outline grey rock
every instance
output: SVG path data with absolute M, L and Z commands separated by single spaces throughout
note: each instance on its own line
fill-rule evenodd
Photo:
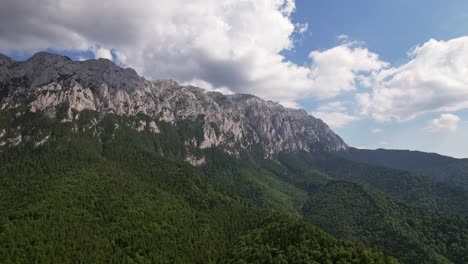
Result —
M 240 149 L 250 150 L 255 144 L 259 144 L 264 148 L 267 158 L 284 151 L 324 151 L 331 152 L 347 149 L 347 144 L 321 120 L 309 115 L 303 110 L 288 109 L 275 102 L 263 100 L 255 96 L 242 94 L 226 95 L 215 92 L 211 92 L 192 86 L 182 86 L 171 80 L 149 81 L 139 76 L 133 69 L 120 67 L 105 59 L 81 61 L 73 61 L 67 57 L 41 52 L 23 62 L 14 61 L 4 55 L 0 55 L 0 109 L 17 107 L 20 100 L 26 98 L 29 102 L 29 108 L 31 112 L 41 111 L 53 118 L 55 106 L 66 102 L 71 109 L 79 111 L 86 109 L 97 111 L 102 114 L 113 113 L 120 115 L 133 116 L 140 113 L 149 116 L 154 120 L 147 124 L 140 123 L 134 128 L 141 132 L 148 124 L 148 129 L 154 133 L 161 133 L 154 121 L 164 121 L 176 125 L 178 120 L 192 120 L 200 123 L 203 128 L 203 141 L 192 140 L 188 144 L 202 149 L 221 145 L 229 153 L 237 155 Z M 194 164 L 201 164 L 205 160 L 188 157 L 188 161 Z

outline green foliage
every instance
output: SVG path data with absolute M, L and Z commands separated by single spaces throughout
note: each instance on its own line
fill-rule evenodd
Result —
M 363 245 L 337 240 L 325 233 L 305 222 L 294 217 L 283 215 L 276 213 L 270 213 L 264 215 L 260 220 L 259 227 L 240 237 L 231 251 L 228 263 L 383 263 L 399 263 L 395 258 L 387 257 L 381 253 L 367 248 Z
M 397 257 L 405 263 L 463 263 L 468 261 L 468 219 L 465 214 L 468 210 L 468 195 L 462 188 L 445 183 L 436 182 L 427 177 L 420 176 L 409 172 L 361 164 L 324 154 L 302 153 L 280 154 L 281 164 L 290 172 L 289 179 L 298 186 L 311 181 L 315 183 L 311 189 L 308 184 L 303 185 L 308 192 L 309 198 L 302 211 L 305 218 L 319 227 L 339 238 L 361 241 L 380 249 L 389 254 Z M 322 172 L 318 177 L 310 173 L 318 171 Z
M 360 184 L 342 181 L 332 181 L 313 195 L 303 209 L 305 218 L 324 230 L 340 238 L 361 241 L 373 246 L 387 253 L 399 257 L 404 263 L 466 263 L 468 259 L 468 218 L 452 214 L 440 214 L 406 205 L 399 201 L 391 198 L 382 193 Z
M 127 117 L 110 114 L 102 116 L 93 111 L 69 112 L 66 104 L 58 107 L 57 119 L 48 118 L 39 113 L 32 113 L 22 107 L 0 111 L 0 129 L 5 129 L 7 138 L 20 133 L 25 141 L 17 147 L 0 147 L 0 262 L 87 262 L 170 263 L 269 263 L 397 263 L 395 260 L 365 246 L 371 246 L 406 263 L 468 263 L 467 194 L 463 188 L 447 183 L 441 183 L 410 172 L 361 164 L 323 153 L 296 153 L 282 154 L 275 160 L 266 160 L 261 146 L 255 144 L 249 151 L 240 149 L 237 157 L 230 156 L 221 148 L 198 149 L 185 142 L 200 142 L 204 132 L 200 121 L 179 121 L 174 124 L 157 122 L 161 133 L 152 133 L 149 128 L 150 117 L 142 115 Z M 207 163 L 202 168 L 195 168 L 182 161 L 189 155 L 206 158 Z M 360 243 L 337 240 L 297 217 L 301 217 L 340 239 L 353 240 Z M 34 145 L 48 136 L 48 140 L 43 146 Z M 289 212 L 290 216 L 262 209 Z M 139 132 L 134 128 L 147 125 Z
M 294 217 L 285 217 L 260 210 L 259 207 L 273 207 L 292 212 L 299 210 L 306 199 L 304 192 L 265 170 L 261 170 L 247 160 L 233 161 L 217 154 L 216 150 L 208 150 L 219 158 L 203 171 L 177 160 L 184 156 L 183 137 L 196 136 L 198 129 L 190 124 L 172 126 L 166 123 L 157 123 L 162 133 L 154 134 L 146 130 L 139 132 L 129 128 L 141 120 L 148 121 L 146 116 L 122 117 L 114 115 L 100 116 L 90 111 L 74 112 L 71 122 L 45 118 L 41 115 L 27 112 L 17 117 L 15 111 L 0 112 L 0 128 L 16 129 L 21 125 L 21 135 L 29 135 L 31 140 L 14 147 L 0 148 L 0 263 L 7 263 L 190 263 L 224 263 L 229 256 L 232 263 L 249 236 L 266 227 L 281 237 L 290 233 L 298 238 L 291 238 L 292 247 L 285 256 L 295 259 L 330 258 L 336 263 L 353 263 L 346 260 L 361 258 L 365 255 L 376 263 L 383 263 L 389 259 L 382 254 L 355 243 L 338 241 Z M 264 247 L 266 240 L 262 239 L 248 245 L 254 248 Z M 36 146 L 34 142 L 49 135 L 49 139 L 44 145 Z M 69 116 L 63 108 L 59 114 L 61 118 L 68 120 Z M 223 188 L 223 183 L 231 181 L 229 188 Z M 276 218 L 279 228 L 275 227 Z
M 54 147 L 49 149 L 14 148 L 1 153 L 0 226 L 0 262 L 68 262 L 73 259 L 88 263 L 105 262 L 144 262 L 209 263 L 220 259 L 225 253 L 232 238 L 247 227 L 252 209 L 241 201 L 211 190 L 198 172 L 189 166 L 160 159 L 146 159 L 142 157 L 133 159 L 114 161 L 100 155 L 99 149 L 93 147 L 92 139 L 74 136 L 68 144 L 61 142 L 61 148 Z
M 358 181 L 369 185 L 395 198 L 403 200 L 407 203 L 415 206 L 437 211 L 454 212 L 468 215 L 468 209 L 467 203 L 468 199 L 468 190 L 455 186 L 446 183 L 436 182 L 427 177 L 421 176 L 410 172 L 373 166 L 354 162 L 330 155 L 301 152 L 299 153 L 283 154 L 279 158 L 284 165 L 296 174 L 304 176 L 302 172 L 312 169 L 318 170 L 323 172 L 335 179 L 350 181 Z
M 242 157 L 239 159 L 234 159 L 219 149 L 213 148 L 205 151 L 208 163 L 203 169 L 206 175 L 210 175 L 210 179 L 213 185 L 220 191 L 233 195 L 237 195 L 255 205 L 262 208 L 274 208 L 283 211 L 298 214 L 307 199 L 306 192 L 280 179 L 273 174 L 254 163 L 246 157 Z

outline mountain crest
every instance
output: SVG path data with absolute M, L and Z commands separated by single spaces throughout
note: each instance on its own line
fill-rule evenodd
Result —
M 23 62 L 16 62 L 5 56 L 0 56 L 0 109 L 16 108 L 22 101 L 28 104 L 29 111 L 45 113 L 51 118 L 55 117 L 56 107 L 65 103 L 69 108 L 69 119 L 73 119 L 70 109 L 80 112 L 84 110 L 98 111 L 101 115 L 112 113 L 125 116 L 147 115 L 152 119 L 155 127 L 157 122 L 166 122 L 176 126 L 180 120 L 189 120 L 195 122 L 203 128 L 202 139 L 186 142 L 194 147 L 201 149 L 213 147 L 222 147 L 230 154 L 238 154 L 241 149 L 249 150 L 253 145 L 261 144 L 266 157 L 272 157 L 281 152 L 300 151 L 324 151 L 331 152 L 347 149 L 347 145 L 324 122 L 309 115 L 304 110 L 288 109 L 275 102 L 263 100 L 255 96 L 239 94 L 229 95 L 208 91 L 192 86 L 182 86 L 171 80 L 148 81 L 129 68 L 124 69 L 105 59 L 80 61 L 73 61 L 67 57 L 44 52 L 40 52 Z

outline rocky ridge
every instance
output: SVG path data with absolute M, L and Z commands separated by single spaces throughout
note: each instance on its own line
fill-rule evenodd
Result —
M 283 151 L 322 151 L 333 152 L 347 149 L 347 145 L 324 122 L 309 115 L 303 110 L 288 109 L 275 102 L 263 100 L 255 96 L 242 94 L 226 95 L 215 92 L 211 92 L 192 86 L 182 86 L 174 81 L 150 81 L 139 76 L 133 69 L 120 67 L 105 59 L 81 61 L 73 61 L 67 57 L 41 52 L 20 63 L 0 54 L 0 109 L 4 110 L 26 104 L 30 112 L 42 112 L 51 118 L 55 117 L 56 107 L 64 103 L 68 105 L 68 111 L 71 119 L 71 109 L 78 111 L 89 110 L 96 111 L 103 115 L 111 113 L 127 116 L 143 114 L 153 119 L 148 125 L 153 133 L 161 133 L 155 121 L 163 121 L 176 125 L 179 120 L 189 120 L 197 122 L 203 127 L 203 140 L 194 140 L 186 143 L 198 148 L 223 147 L 227 153 L 238 154 L 240 149 L 250 149 L 253 145 L 260 144 L 264 150 L 266 157 L 271 157 Z M 188 161 L 196 165 L 202 164 L 203 160 L 187 157 Z M 135 128 L 140 131 L 145 124 L 137 124 Z M 13 144 L 19 144 L 17 137 Z

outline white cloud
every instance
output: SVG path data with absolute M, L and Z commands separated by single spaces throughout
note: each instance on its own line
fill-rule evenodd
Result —
M 295 37 L 310 30 L 308 24 L 293 23 L 291 16 L 295 9 L 295 0 L 161 0 L 155 1 L 135 0 L 130 2 L 122 0 L 106 1 L 76 0 L 49 0 L 45 2 L 21 0 L 4 0 L 0 9 L 0 52 L 6 53 L 19 52 L 28 53 L 47 49 L 92 51 L 97 58 L 115 58 L 123 64 L 134 68 L 141 74 L 151 79 L 174 79 L 184 84 L 190 84 L 225 93 L 235 92 L 250 93 L 279 102 L 290 107 L 299 107 L 298 100 L 312 98 L 319 101 L 354 92 L 359 108 L 341 110 L 326 104 L 312 112 L 335 127 L 341 127 L 359 118 L 354 112 L 359 110 L 362 115 L 381 121 L 406 121 L 429 112 L 445 113 L 468 108 L 468 36 L 445 41 L 431 40 L 410 51 L 409 62 L 394 68 L 359 43 L 349 41 L 349 37 L 343 34 L 336 37 L 342 44 L 329 49 L 310 52 L 308 63 L 301 65 L 286 60 L 281 51 L 294 49 Z M 369 87 L 364 91 L 358 89 L 359 85 Z
M 337 36 L 337 39 L 341 41 L 347 41 L 349 38 L 349 36 L 345 34 L 341 34 Z
M 202 88 L 209 91 L 214 91 L 219 92 L 223 94 L 233 94 L 233 93 L 229 88 L 221 86 L 222 87 L 215 87 L 209 83 L 205 81 L 196 79 L 190 80 L 192 81 L 182 83 L 182 85 L 189 85 L 197 87 Z
M 358 117 L 352 115 L 348 113 L 348 109 L 342 102 L 336 101 L 338 102 L 332 102 L 324 105 L 320 107 L 315 111 L 309 114 L 321 119 L 326 123 L 332 128 L 339 128 L 343 127 L 349 123 L 358 120 Z
M 353 148 L 360 149 L 372 149 L 369 147 L 359 145 L 357 146 L 353 146 Z
M 310 113 L 316 117 L 321 119 L 332 128 L 341 128 L 343 127 L 349 123 L 356 120 L 357 118 L 346 113 L 335 111 L 328 112 L 326 111 L 318 111 L 316 112 Z
M 383 130 L 380 128 L 372 128 L 371 131 L 373 134 L 378 134 L 382 132 Z
M 456 131 L 457 128 L 460 121 L 460 119 L 458 116 L 448 113 L 444 113 L 446 114 L 441 114 L 439 118 L 436 118 L 430 121 L 429 125 L 425 128 L 428 130 L 432 132 L 442 132 L 447 131 L 451 132 Z
M 386 65 L 375 54 L 356 44 L 346 43 L 328 50 L 311 52 L 309 65 L 299 65 L 286 60 L 281 51 L 293 49 L 295 41 L 293 36 L 308 31 L 308 24 L 295 24 L 290 17 L 296 6 L 294 0 L 193 0 L 125 1 L 121 0 L 111 1 L 71 0 L 67 1 L 49 0 L 45 4 L 38 1 L 4 0 L 0 9 L 0 52 L 32 52 L 46 49 L 67 50 L 92 50 L 96 57 L 113 58 L 110 49 L 120 62 L 134 68 L 141 74 L 151 79 L 174 79 L 182 83 L 202 83 L 236 92 L 250 93 L 291 106 L 297 106 L 297 100 L 307 98 L 329 98 L 354 89 L 356 82 L 364 80 L 362 75 L 379 70 Z
M 410 120 L 425 113 L 455 111 L 468 108 L 468 37 L 461 37 L 447 41 L 440 41 L 432 39 L 422 45 L 416 47 L 409 54 L 411 60 L 399 67 L 384 69 L 372 76 L 372 80 L 366 84 L 373 88 L 368 92 L 356 96 L 363 109 L 363 113 L 373 117 L 379 121 L 387 121 L 391 120 L 402 121 Z
M 312 86 L 321 91 L 317 97 L 332 97 L 337 95 L 344 91 L 350 91 L 355 89 L 357 81 L 366 79 L 363 74 L 376 72 L 388 65 L 384 62 L 382 62 L 377 54 L 369 52 L 366 48 L 363 48 L 352 43 L 346 43 L 328 50 L 322 51 L 312 51 L 309 56 L 313 61 L 313 65 L 310 72 L 310 77 L 313 81 Z
M 80 56 L 76 59 L 79 61 L 85 61 L 90 59 L 90 58 L 82 56 Z
M 298 23 L 297 25 L 296 23 L 296 32 L 299 34 L 303 34 L 307 32 L 309 28 L 309 24 L 307 23 L 301 23 L 303 24 Z
M 97 59 L 102 58 L 112 60 L 112 54 L 110 50 L 102 47 L 96 48 L 98 49 L 93 50 L 95 55 L 96 60 Z

